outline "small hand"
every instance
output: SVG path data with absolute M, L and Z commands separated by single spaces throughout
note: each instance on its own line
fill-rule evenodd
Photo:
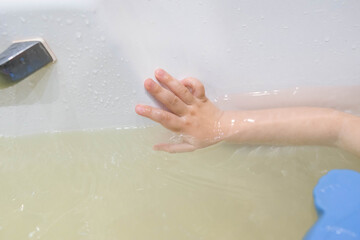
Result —
M 158 101 L 166 107 L 168 111 L 150 106 L 142 105 L 137 105 L 135 109 L 136 113 L 161 124 L 166 128 L 183 136 L 183 143 L 169 144 L 159 144 L 154 146 L 154 149 L 169 152 L 184 152 L 191 151 L 214 144 L 222 140 L 223 133 L 220 124 L 220 119 L 224 113 L 205 97 L 205 90 L 203 84 L 198 80 L 194 78 L 186 78 L 181 81 L 177 80 L 162 69 L 155 70 L 155 76 L 160 84 L 149 78 L 145 80 L 144 85 L 147 91 Z

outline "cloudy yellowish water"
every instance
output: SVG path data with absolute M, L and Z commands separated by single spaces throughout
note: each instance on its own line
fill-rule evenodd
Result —
M 190 153 L 174 154 L 153 151 L 151 146 L 161 139 L 166 140 L 167 133 L 158 127 L 141 129 L 88 131 L 44 134 L 33 136 L 6 138 L 0 138 L 0 239 L 96 239 L 165 240 L 219 239 L 223 240 L 242 239 L 300 239 L 317 219 L 312 200 L 312 190 L 318 179 L 328 171 L 335 168 L 345 168 L 360 171 L 360 160 L 352 155 L 337 149 L 321 147 L 245 147 L 223 144 Z

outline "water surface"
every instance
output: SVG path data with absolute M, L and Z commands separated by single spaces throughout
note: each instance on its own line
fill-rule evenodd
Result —
M 221 144 L 191 153 L 173 154 L 152 151 L 152 145 L 162 140 L 167 141 L 168 135 L 163 129 L 156 127 L 142 129 L 85 131 L 41 134 L 33 136 L 0 138 L 0 239 L 145 239 L 177 239 L 181 240 L 194 239 L 250 239 L 300 239 L 317 219 L 313 204 L 312 190 L 319 178 L 333 168 L 345 168 L 360 171 L 360 160 L 352 155 L 334 148 L 318 147 L 247 147 L 235 145 Z

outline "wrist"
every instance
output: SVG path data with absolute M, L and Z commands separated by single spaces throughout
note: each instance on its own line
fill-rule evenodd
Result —
M 243 112 L 241 111 L 224 111 L 219 121 L 219 128 L 221 132 L 221 140 L 219 141 L 232 141 L 232 140 L 236 135 L 237 142 L 239 142 L 238 136 L 241 135 L 241 131 L 243 131 L 245 126 L 244 121 Z

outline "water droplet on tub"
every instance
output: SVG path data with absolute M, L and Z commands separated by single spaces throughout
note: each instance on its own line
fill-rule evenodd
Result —
M 82 34 L 81 32 L 77 32 L 76 34 L 76 38 L 79 39 L 81 38 Z
M 20 19 L 22 23 L 26 23 L 26 19 L 22 17 L 20 17 Z
M 71 25 L 73 22 L 73 20 L 71 19 L 67 19 L 66 22 L 66 24 Z

